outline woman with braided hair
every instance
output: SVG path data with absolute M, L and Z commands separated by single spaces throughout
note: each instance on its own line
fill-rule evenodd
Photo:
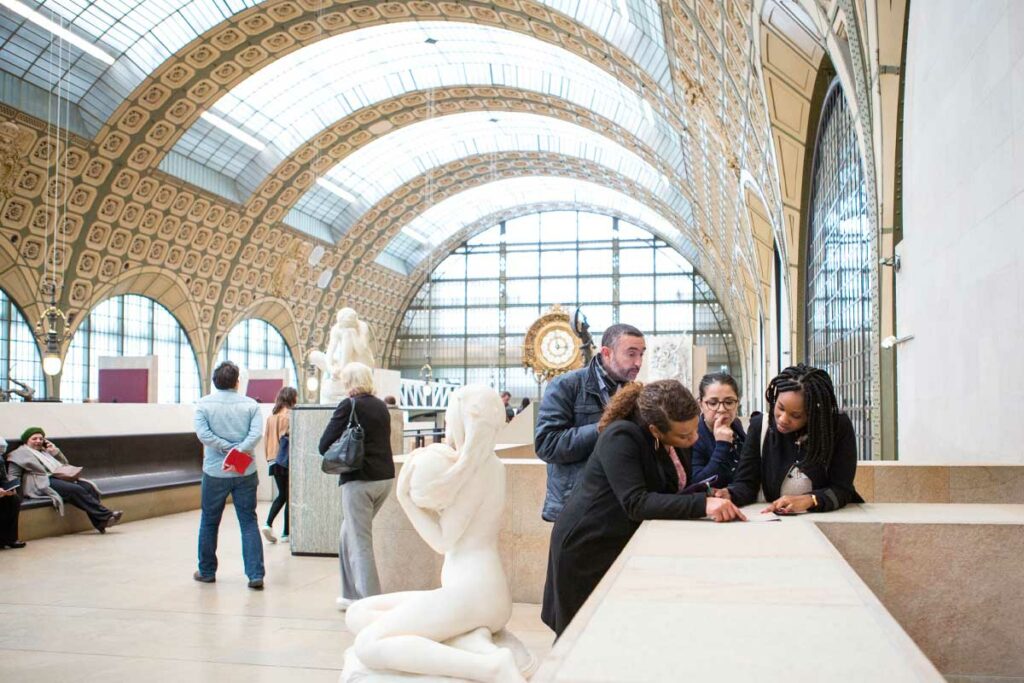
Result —
M 717 491 L 716 496 L 728 498 L 741 507 L 755 501 L 759 488 L 763 487 L 765 499 L 771 502 L 765 511 L 788 514 L 810 511 L 825 512 L 863 501 L 854 487 L 857 458 L 855 434 L 849 417 L 839 411 L 833 385 L 828 373 L 821 369 L 802 364 L 786 369 L 771 381 L 766 392 L 768 421 L 765 426 L 763 416 L 752 416 L 748 434 L 732 484 L 728 488 Z M 768 427 L 767 434 L 761 439 L 762 426 Z
M 698 519 L 707 516 L 718 522 L 747 519 L 730 501 L 707 496 L 707 492 L 683 493 L 688 481 L 692 479 L 690 449 L 697 439 L 697 420 L 701 410 L 691 393 L 676 380 L 661 380 L 646 384 L 628 383 L 617 391 L 601 417 L 597 444 L 552 531 L 541 619 L 559 636 L 645 519 Z

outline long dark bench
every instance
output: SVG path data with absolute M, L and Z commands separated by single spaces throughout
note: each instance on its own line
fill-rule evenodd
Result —
M 143 493 L 184 486 L 200 484 L 202 476 L 202 446 L 194 433 L 53 438 L 54 442 L 72 464 L 84 468 L 82 476 L 94 482 L 104 496 Z M 45 499 L 23 499 L 22 509 L 47 506 L 51 503 Z M 22 444 L 19 439 L 8 439 L 8 454 Z

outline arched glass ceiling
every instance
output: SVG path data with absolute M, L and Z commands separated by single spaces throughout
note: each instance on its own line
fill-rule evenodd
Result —
M 153 71 L 187 44 L 234 15 L 261 3 L 257 0 L 43 0 L 4 0 L 0 5 L 17 4 L 63 25 L 110 57 L 107 61 L 73 46 L 65 63 L 52 70 L 47 56 L 50 32 L 6 6 L 0 6 L 0 69 L 47 91 L 54 91 L 54 83 L 67 77 L 72 101 L 79 105 L 89 131 L 94 134 L 126 97 Z M 658 0 L 538 0 L 553 9 L 573 17 L 631 57 L 665 88 L 671 88 Z
M 548 152 L 589 160 L 637 182 L 665 201 L 688 222 L 692 222 L 692 210 L 689 202 L 668 178 L 633 152 L 582 126 L 539 115 L 513 112 L 472 112 L 436 118 L 407 126 L 380 138 L 351 154 L 323 175 L 323 179 L 335 187 L 335 191 L 316 184 L 304 194 L 292 211 L 329 226 L 333 240 L 339 238 L 375 203 L 400 186 L 433 168 L 461 158 L 512 151 Z M 285 221 L 299 229 L 305 229 L 301 218 L 293 221 L 290 215 Z
M 638 136 L 684 174 L 683 152 L 669 124 L 636 94 L 604 71 L 567 50 L 509 30 L 454 22 L 409 22 L 371 27 L 323 40 L 280 58 L 246 79 L 215 103 L 211 112 L 255 138 L 263 149 L 247 144 L 205 119 L 197 120 L 174 146 L 173 151 L 237 182 L 240 197 L 251 195 L 280 162 L 329 126 L 356 111 L 411 91 L 463 85 L 507 86 L 562 98 L 612 121 Z M 160 168 L 175 174 L 176 160 L 171 155 Z
M 492 215 L 518 206 L 542 203 L 563 202 L 599 207 L 628 216 L 676 248 L 696 267 L 701 261 L 698 250 L 682 232 L 687 226 L 676 226 L 660 213 L 624 193 L 593 182 L 570 178 L 546 176 L 502 179 L 461 192 L 442 201 L 425 211 L 405 227 L 402 231 L 378 257 L 378 263 L 403 272 L 411 272 L 431 251 L 482 217 Z

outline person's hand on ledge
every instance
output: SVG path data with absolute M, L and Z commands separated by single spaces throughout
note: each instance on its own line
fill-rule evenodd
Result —
M 814 506 L 814 500 L 812 496 L 808 494 L 795 496 L 789 495 L 780 497 L 763 510 L 762 513 L 766 513 L 771 512 L 779 514 L 795 514 L 805 512 Z
M 723 499 L 731 501 L 731 495 L 728 488 L 712 488 L 712 496 L 715 498 Z
M 727 522 L 735 520 L 747 521 L 747 519 L 741 510 L 729 500 L 709 496 L 706 500 L 706 516 L 717 522 Z

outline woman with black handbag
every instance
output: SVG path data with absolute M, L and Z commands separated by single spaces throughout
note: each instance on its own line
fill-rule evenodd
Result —
M 341 401 L 331 418 L 320 440 L 319 451 L 322 456 L 351 428 L 361 427 L 363 432 L 363 463 L 359 469 L 339 475 L 339 484 L 342 488 L 342 520 L 339 543 L 339 560 L 341 579 L 341 593 L 336 602 L 338 609 L 345 611 L 354 601 L 381 593 L 380 581 L 374 559 L 371 523 L 394 486 L 395 470 L 391 445 L 391 421 L 388 406 L 374 395 L 372 370 L 365 364 L 354 362 L 343 367 L 340 379 L 349 396 Z
M 264 433 L 264 450 L 266 459 L 270 463 L 269 474 L 274 478 L 277 488 L 277 496 L 272 503 L 265 525 L 261 529 L 261 533 L 268 542 L 276 544 L 277 540 L 272 529 L 274 521 L 279 512 L 284 508 L 284 532 L 280 539 L 283 544 L 289 541 L 289 512 L 288 508 L 289 480 L 288 460 L 290 448 L 290 412 L 297 402 L 297 390 L 293 387 L 285 386 L 278 392 L 272 412 L 266 423 Z

